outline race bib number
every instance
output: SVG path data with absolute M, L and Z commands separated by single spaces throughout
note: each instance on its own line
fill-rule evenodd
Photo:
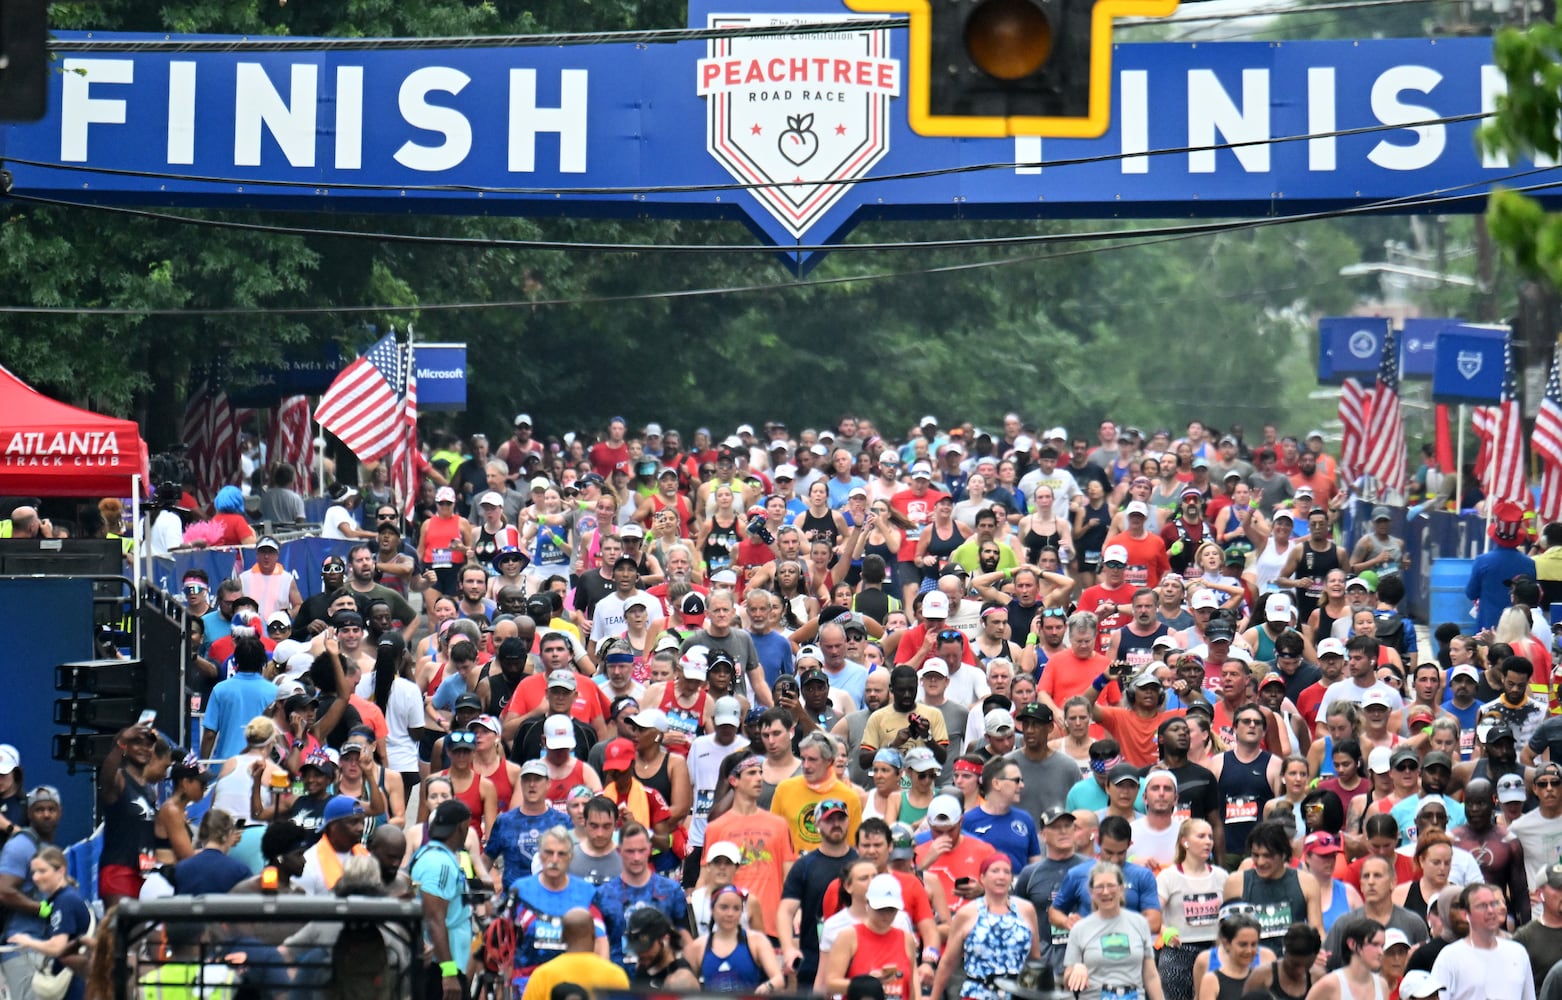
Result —
M 1186 893 L 1183 898 L 1183 908 L 1186 921 L 1189 927 L 1212 927 L 1216 925 L 1221 901 L 1220 893 Z
M 1282 937 L 1293 923 L 1291 908 L 1288 903 L 1272 903 L 1255 906 L 1253 915 L 1260 925 L 1260 937 L 1265 940 L 1276 937 Z
M 1060 927 L 1053 925 L 1051 928 L 1051 945 L 1063 947 L 1067 945 L 1070 932 L 1068 928 Z
M 700 790 L 696 792 L 692 811 L 694 816 L 707 816 L 713 803 L 715 792 L 711 790 Z
M 1148 585 L 1148 567 L 1141 565 L 1131 565 L 1126 568 L 1125 578 L 1126 582 L 1137 587 L 1142 587 Z
M 1459 740 L 1460 755 L 1462 761 L 1468 761 L 1472 759 L 1474 747 L 1475 733 L 1473 729 L 1469 728 L 1461 729 Z
M 1225 811 L 1225 824 L 1242 823 L 1257 823 L 1259 808 L 1255 797 L 1248 796 L 1227 799 Z
M 431 551 L 430 565 L 435 568 L 449 568 L 453 565 L 452 550 L 447 549 L 435 549 Z
M 1179 824 L 1192 818 L 1191 809 L 1185 806 L 1179 805 L 1174 811 L 1174 822 Z
M 540 952 L 562 952 L 564 948 L 562 925 L 562 917 L 535 913 L 531 929 L 534 948 Z

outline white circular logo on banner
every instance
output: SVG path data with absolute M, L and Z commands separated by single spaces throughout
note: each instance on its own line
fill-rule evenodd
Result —
M 1371 357 L 1378 347 L 1378 338 L 1371 330 L 1358 330 L 1351 335 L 1348 340 L 1348 348 L 1355 357 L 1365 359 Z

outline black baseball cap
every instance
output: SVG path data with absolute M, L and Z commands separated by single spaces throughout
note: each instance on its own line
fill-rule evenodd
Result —
M 1033 702 L 1023 707 L 1016 715 L 1016 721 L 1021 724 L 1026 720 L 1034 720 L 1050 726 L 1055 722 L 1054 714 L 1051 708 L 1040 702 Z

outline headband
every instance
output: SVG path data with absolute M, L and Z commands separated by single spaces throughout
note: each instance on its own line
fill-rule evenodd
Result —
M 1097 775 L 1104 776 L 1114 767 L 1123 761 L 1121 755 L 1115 755 L 1111 757 L 1103 760 L 1098 760 L 1094 759 L 1090 760 L 1090 768 L 1093 773 Z
M 960 760 L 954 761 L 953 770 L 956 773 L 963 773 L 979 775 L 983 772 L 983 766 L 972 761 Z

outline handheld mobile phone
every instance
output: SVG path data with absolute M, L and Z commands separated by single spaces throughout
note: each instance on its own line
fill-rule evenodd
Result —
M 137 721 L 137 726 L 151 726 L 155 724 L 156 716 L 156 711 L 151 709 L 141 711 Z

